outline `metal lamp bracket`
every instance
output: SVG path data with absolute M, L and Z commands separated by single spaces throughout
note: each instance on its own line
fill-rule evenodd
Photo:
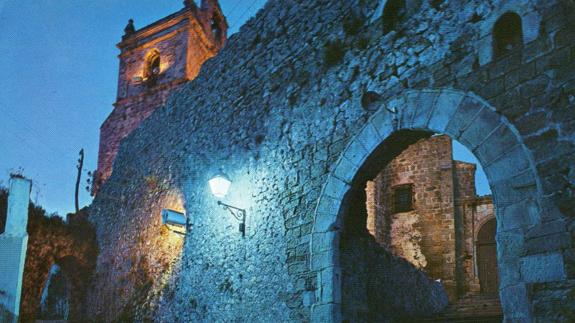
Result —
M 222 206 L 222 207 L 230 212 L 234 218 L 235 218 L 240 222 L 239 226 L 239 230 L 242 234 L 242 237 L 245 237 L 245 229 L 246 211 L 243 209 L 232 206 L 227 204 L 220 201 L 218 201 L 217 204 Z

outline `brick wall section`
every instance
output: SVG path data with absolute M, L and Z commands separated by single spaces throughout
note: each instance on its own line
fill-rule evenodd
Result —
M 205 1 L 200 9 L 193 3 L 176 13 L 139 30 L 134 34 L 124 36 L 118 47 L 121 51 L 120 58 L 117 99 L 112 112 L 102 125 L 100 131 L 100 141 L 98 161 L 98 168 L 95 179 L 94 194 L 98 191 L 99 186 L 111 175 L 113 163 L 122 140 L 133 131 L 158 108 L 164 104 L 167 97 L 184 83 L 195 78 L 204 62 L 215 55 L 224 45 L 227 26 L 224 18 L 221 22 L 222 36 L 217 40 L 211 32 L 211 19 L 215 14 L 223 17 L 217 1 Z M 157 50 L 160 54 L 160 72 L 154 83 L 145 78 L 146 59 L 150 52 Z
M 145 177 L 155 176 L 162 192 L 179 191 L 194 227 L 176 258 L 177 269 L 169 273 L 166 285 L 154 285 L 145 298 L 152 317 L 168 321 L 238 321 L 271 322 L 300 321 L 329 322 L 341 312 L 340 299 L 328 289 L 338 284 L 336 249 L 337 225 L 324 226 L 319 213 L 319 197 L 346 187 L 332 183 L 331 171 L 342 171 L 342 153 L 353 155 L 347 143 L 354 143 L 370 116 L 392 110 L 393 97 L 404 98 L 409 89 L 430 89 L 417 106 L 428 107 L 444 99 L 449 100 L 434 116 L 433 125 L 449 122 L 462 128 L 448 130 L 476 153 L 490 178 L 499 226 L 497 235 L 501 279 L 500 293 L 506 319 L 551 321 L 560 314 L 566 321 L 569 314 L 550 307 L 568 310 L 565 296 L 574 290 L 567 284 L 575 279 L 572 263 L 574 156 L 575 118 L 571 96 L 575 95 L 573 9 L 569 1 L 443 1 L 436 9 L 423 0 L 400 25 L 400 33 L 382 34 L 380 20 L 370 20 L 380 2 L 376 1 L 309 1 L 273 0 L 251 19 L 214 59 L 205 62 L 197 78 L 184 86 L 125 139 L 115 162 L 114 171 L 94 201 L 91 211 L 101 249 L 92 290 L 90 314 L 106 310 L 110 318 L 120 316 L 122 306 L 134 297 L 132 278 L 122 279 L 121 274 L 133 267 L 126 249 L 148 258 L 150 278 L 164 277 L 155 265 L 167 257 L 158 231 L 163 195 L 147 193 Z M 483 64 L 475 64 L 483 27 L 510 7 L 516 6 L 542 18 L 534 40 L 525 44 L 517 53 Z M 243 240 L 233 219 L 217 206 L 205 183 L 221 166 L 234 181 L 227 202 L 248 209 L 247 234 Z M 343 59 L 330 66 L 325 65 L 326 41 L 340 39 Z M 367 90 L 381 94 L 381 104 L 363 109 L 360 99 Z M 357 33 L 342 22 L 353 14 L 365 16 Z M 348 163 L 346 178 L 357 173 L 358 165 Z M 536 264 L 540 259 L 554 271 L 544 273 Z M 396 127 L 408 128 L 400 118 Z M 397 107 L 409 111 L 409 105 L 403 103 Z

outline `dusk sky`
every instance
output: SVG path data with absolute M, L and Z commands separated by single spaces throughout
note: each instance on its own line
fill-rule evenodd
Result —
M 135 0 L 129 1 L 111 0 L 83 1 L 63 0 L 0 0 L 0 72 L 0 152 L 0 184 L 6 186 L 11 172 L 23 170 L 23 174 L 33 180 L 32 200 L 37 202 L 49 212 L 56 212 L 63 215 L 74 210 L 74 190 L 78 152 L 82 147 L 86 151 L 80 198 L 81 206 L 88 205 L 92 199 L 85 189 L 87 172 L 96 169 L 99 134 L 99 127 L 111 111 L 116 95 L 119 50 L 115 46 L 120 40 L 125 26 L 129 18 L 133 18 L 137 29 L 179 10 L 184 6 L 182 0 Z M 265 4 L 266 0 L 219 0 L 230 27 L 228 36 L 235 32 Z M 454 153 L 456 159 L 475 162 L 473 155 L 457 144 Z M 486 180 L 481 170 L 478 175 L 478 195 L 490 193 Z

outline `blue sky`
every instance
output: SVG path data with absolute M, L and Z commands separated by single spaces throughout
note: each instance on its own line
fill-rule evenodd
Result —
M 33 180 L 32 199 L 51 212 L 57 212 L 63 215 L 73 210 L 77 159 L 79 150 L 84 147 L 86 156 L 82 183 L 85 187 L 86 171 L 96 169 L 98 147 L 99 127 L 110 112 L 115 101 L 119 52 L 115 45 L 119 42 L 128 19 L 133 17 L 136 28 L 140 28 L 182 8 L 182 0 L 133 0 L 129 1 L 111 0 L 0 0 L 0 72 L 0 183 L 6 185 L 10 173 L 21 168 L 24 174 Z M 229 34 L 234 33 L 265 4 L 266 0 L 219 0 L 230 27 Z M 455 154 L 456 159 L 473 161 L 471 154 L 460 147 L 456 147 Z M 91 197 L 83 188 L 79 197 L 82 206 L 90 203 Z M 480 194 L 486 194 L 487 180 L 481 180 L 478 189 Z

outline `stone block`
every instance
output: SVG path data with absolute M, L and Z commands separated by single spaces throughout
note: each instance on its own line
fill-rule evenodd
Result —
M 533 255 L 521 258 L 521 275 L 524 281 L 532 283 L 537 282 L 548 282 L 561 280 L 566 278 L 563 257 L 562 253 L 556 251 L 555 253 L 535 255 Z
M 489 134 L 489 137 L 478 146 L 475 151 L 477 158 L 481 161 L 482 165 L 486 165 L 496 158 L 502 155 L 506 151 L 519 143 L 514 133 L 510 130 L 508 126 L 501 126 L 493 132 Z
M 538 254 L 560 250 L 572 247 L 572 240 L 570 232 L 563 232 L 545 236 L 527 239 L 525 244 L 526 254 L 529 255 L 534 254 Z
M 380 138 L 384 139 L 393 133 L 394 129 L 393 128 L 393 120 L 392 113 L 385 108 L 382 108 L 371 117 L 369 121 L 373 126 L 379 134 Z
M 369 153 L 363 145 L 357 140 L 353 140 L 346 148 L 344 153 L 344 157 L 348 159 L 352 163 L 360 167 L 368 157 Z
M 318 272 L 318 277 L 319 287 L 316 291 L 316 298 L 319 304 L 332 303 L 341 303 L 341 268 L 334 266 L 325 268 Z
M 335 167 L 333 175 L 339 179 L 349 184 L 351 184 L 360 166 L 354 164 L 346 158 L 342 156 Z
M 526 238 L 532 238 L 541 237 L 558 233 L 567 232 L 567 224 L 564 219 L 557 219 L 557 220 L 545 222 L 533 227 L 528 230 L 526 234 Z
M 341 205 L 341 201 L 342 200 L 323 195 L 318 204 L 316 211 L 316 218 L 314 230 L 322 232 L 327 231 L 327 227 L 336 222 L 337 218 Z M 319 230 L 319 228 L 324 228 L 327 224 L 326 230 Z M 330 223 L 321 223 L 321 221 L 326 221 Z
M 3 308 L 7 310 L 12 314 L 16 316 L 20 316 L 20 303 L 22 292 L 24 267 L 28 243 L 28 235 L 19 236 L 2 234 L 0 237 L 0 287 L 0 313 L 1 314 Z
M 524 250 L 524 235 L 522 229 L 516 229 L 504 231 L 500 230 L 498 226 L 498 231 L 496 235 L 497 249 L 497 258 L 499 259 L 516 258 L 522 255 Z
M 336 323 L 341 322 L 341 304 L 336 304 L 330 303 L 332 304 L 316 304 L 312 306 L 311 319 L 311 323 Z
M 502 209 L 500 213 L 502 215 L 498 218 L 498 222 L 499 227 L 503 230 L 509 230 L 519 228 L 526 228 L 531 226 L 535 224 L 539 217 L 539 211 L 535 201 L 531 200 L 523 200 L 523 201 L 507 206 Z
M 504 179 L 510 179 L 518 175 L 528 169 L 530 165 L 529 162 L 527 152 L 524 151 L 523 147 L 518 145 L 508 150 L 501 156 L 492 163 L 484 167 L 485 172 L 491 182 L 497 182 Z
M 499 287 L 501 289 L 514 285 L 521 279 L 520 268 L 520 257 L 509 257 L 504 259 L 498 260 Z
M 440 94 L 440 91 L 432 90 L 422 90 L 416 102 L 415 106 L 411 107 L 413 110 L 411 119 L 409 123 L 408 127 L 414 129 L 422 129 L 426 130 L 428 125 L 427 124 L 430 116 L 433 112 L 431 110 L 436 107 L 435 102 Z
M 315 299 L 315 292 L 311 291 L 306 291 L 302 293 L 303 297 L 303 304 L 305 307 L 309 307 L 314 303 Z
M 458 108 L 464 97 L 463 95 L 454 91 L 443 90 L 437 99 L 430 118 L 428 124 L 428 128 L 439 133 L 444 133 L 447 125 L 455 112 Z
M 490 186 L 492 189 L 492 193 L 498 206 L 502 207 L 515 204 L 527 199 L 535 200 L 538 196 L 536 185 L 534 184 L 533 175 L 530 169 L 526 169 L 524 172 L 511 178 L 502 180 L 495 182 L 491 181 L 488 174 L 488 179 L 490 179 Z M 539 221 L 540 214 L 538 214 L 535 222 Z M 534 215 L 534 213 L 530 213 L 530 215 Z
M 509 286 L 500 290 L 500 295 L 501 303 L 506 321 L 513 322 L 523 322 L 521 321 L 529 322 L 532 316 L 530 306 L 529 291 L 526 284 L 522 283 L 510 286 Z
M 527 13 L 522 16 L 522 24 L 523 40 L 524 44 L 529 43 L 537 39 L 539 33 L 541 20 L 541 15 L 534 11 L 532 11 Z
M 383 140 L 373 125 L 373 124 L 368 122 L 362 129 L 358 135 L 357 135 L 356 139 L 359 140 L 366 150 L 370 153 L 374 151 L 381 143 Z
M 491 35 L 487 35 L 483 37 L 478 41 L 478 52 L 479 62 L 481 66 L 482 66 L 492 61 L 492 42 Z
M 349 184 L 333 176 L 329 176 L 329 177 L 323 190 L 323 194 L 327 196 L 332 197 L 337 199 L 341 199 L 349 189 Z
M 497 127 L 502 125 L 499 115 L 490 109 L 485 107 L 476 117 L 473 121 L 462 134 L 459 141 L 471 150 L 473 151 L 478 145 L 484 141 L 486 136 L 496 129 Z
M 454 139 L 459 139 L 462 133 L 472 122 L 476 117 L 479 112 L 484 108 L 484 103 L 470 96 L 466 96 L 460 104 L 459 107 L 452 116 L 447 125 L 445 129 L 445 133 L 450 135 Z
M 315 258 L 315 253 L 320 253 L 326 251 L 335 251 L 339 250 L 340 234 L 338 231 L 330 231 L 326 232 L 313 233 L 312 240 L 312 253 Z
M 414 113 L 418 108 L 419 103 L 418 99 L 421 94 L 421 91 L 407 91 L 405 95 L 405 105 L 400 109 L 401 117 L 401 128 L 411 129 L 411 123 Z
M 321 270 L 325 268 L 334 266 L 339 264 L 339 258 L 340 254 L 339 249 L 339 245 L 336 245 L 335 248 L 313 253 L 311 259 L 311 271 Z M 339 244 L 339 239 L 329 242 L 335 244 Z
M 30 194 L 32 182 L 29 180 L 22 177 L 13 176 L 10 180 L 10 185 L 8 199 L 8 203 L 5 227 L 4 235 L 17 236 L 22 237 L 27 235 L 28 210 L 30 198 Z

